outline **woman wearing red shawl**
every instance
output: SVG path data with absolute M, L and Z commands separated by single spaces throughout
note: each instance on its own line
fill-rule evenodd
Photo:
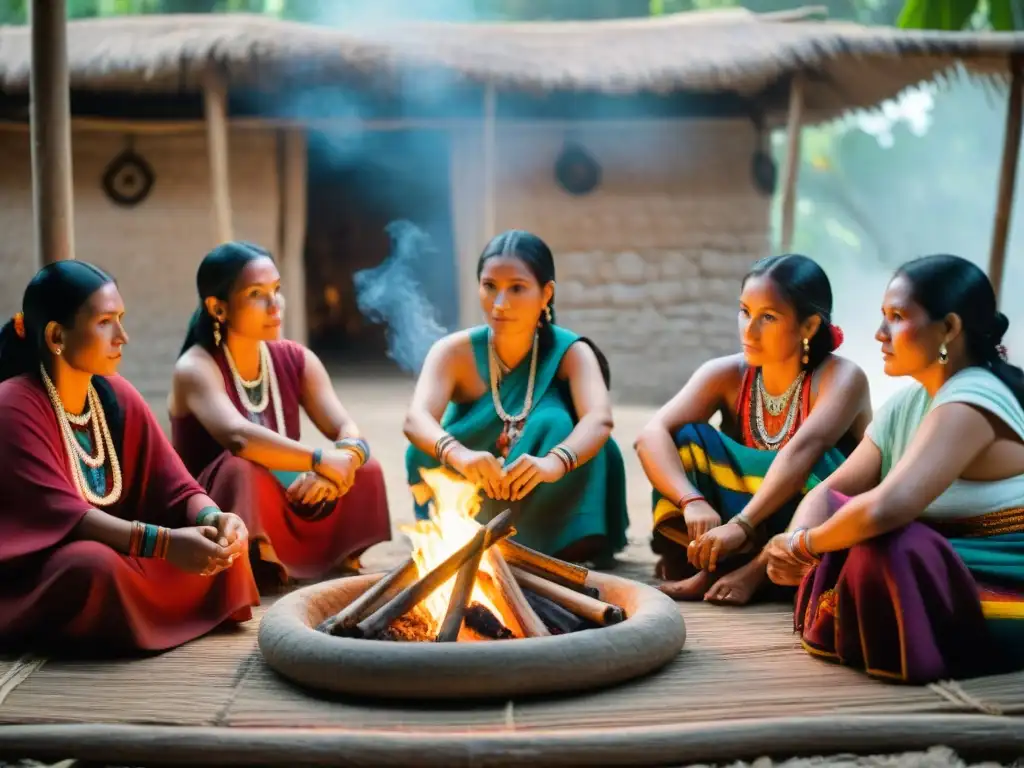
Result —
M 292 579 L 320 578 L 333 570 L 358 570 L 358 556 L 370 546 L 390 539 L 390 526 L 383 474 L 354 422 L 339 402 L 322 362 L 299 343 L 279 339 L 282 316 L 279 273 L 269 253 L 253 244 L 233 242 L 220 245 L 203 259 L 196 278 L 200 301 L 175 367 L 169 404 L 173 444 L 189 469 L 217 503 L 243 517 L 250 534 L 252 562 L 260 587 L 273 588 Z M 304 410 L 322 434 L 334 443 L 330 449 L 314 449 L 300 441 L 300 409 Z
M 237 516 L 221 512 L 186 471 L 139 393 L 116 373 L 127 338 L 123 325 L 124 307 L 114 280 L 102 270 L 80 261 L 63 261 L 44 267 L 27 286 L 21 311 L 0 330 L 0 548 L 0 641 L 5 645 L 113 652 L 165 650 L 201 636 L 226 621 L 247 621 L 259 599 L 245 551 L 247 531 Z

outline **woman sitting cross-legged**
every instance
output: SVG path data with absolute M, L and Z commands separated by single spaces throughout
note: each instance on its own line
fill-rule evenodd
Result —
M 423 366 L 405 423 L 405 432 L 412 445 L 407 454 L 408 479 L 417 501 L 417 516 L 424 517 L 432 492 L 421 480 L 420 470 L 446 464 L 481 487 L 489 498 L 521 503 L 515 539 L 528 547 L 572 561 L 608 565 L 613 554 L 625 547 L 627 522 L 624 462 L 613 438 L 607 364 L 593 343 L 554 323 L 555 268 L 551 251 L 539 237 L 523 231 L 509 231 L 489 242 L 478 261 L 480 299 L 488 324 L 448 336 L 435 343 Z M 487 520 L 496 510 L 485 504 L 479 518 Z
M 292 578 L 307 579 L 320 578 L 336 568 L 350 571 L 359 568 L 358 555 L 373 545 L 390 539 L 390 526 L 383 474 L 354 422 L 339 401 L 323 364 L 311 351 L 296 342 L 279 340 L 282 319 L 280 275 L 268 252 L 248 243 L 232 242 L 216 247 L 200 264 L 197 280 L 200 302 L 174 370 L 169 405 L 174 446 L 208 493 L 225 509 L 235 511 L 249 526 L 253 567 L 261 588 L 271 589 Z M 335 444 L 330 449 L 317 449 L 300 442 L 300 410 L 304 410 L 322 434 Z
M 140 394 L 116 373 L 127 336 L 123 326 L 124 306 L 114 280 L 99 268 L 80 261 L 61 261 L 44 267 L 27 285 L 21 311 L 0 330 L 0 541 L 0 644 L 41 650 L 114 653 L 164 650 L 197 638 L 225 622 L 247 621 L 259 599 L 246 553 L 246 529 L 239 517 L 221 512 L 188 473 Z
M 770 578 L 780 584 L 800 584 L 794 623 L 809 653 L 866 671 L 877 677 L 916 683 L 1024 669 L 1024 371 L 1007 363 L 1000 343 L 1009 323 L 997 310 L 991 283 L 977 266 L 956 256 L 940 255 L 918 259 L 901 266 L 884 294 L 879 340 L 888 376 L 911 376 L 917 383 L 895 395 L 881 408 L 862 443 L 842 467 L 807 496 L 794 516 L 792 533 L 779 534 L 767 546 Z
M 673 581 L 660 587 L 673 598 L 739 605 L 750 601 L 765 582 L 765 559 L 760 549 L 770 536 L 785 529 L 802 494 L 829 475 L 856 443 L 872 417 L 866 376 L 853 362 L 832 354 L 842 341 L 841 332 L 831 324 L 832 294 L 827 275 L 813 260 L 799 255 L 782 255 L 759 260 L 742 282 L 738 323 L 743 353 L 713 360 L 700 367 L 680 392 L 656 414 L 635 442 L 639 458 L 654 488 L 654 551 L 662 556 L 656 575 Z M 721 415 L 721 432 L 707 423 L 716 413 Z

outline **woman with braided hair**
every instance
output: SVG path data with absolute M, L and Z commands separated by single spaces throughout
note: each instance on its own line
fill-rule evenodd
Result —
M 592 342 L 556 324 L 554 312 L 555 272 L 551 250 L 537 235 L 515 230 L 498 235 L 486 246 L 478 261 L 479 294 L 487 325 L 449 335 L 436 343 L 426 357 L 404 425 L 410 444 L 406 464 L 419 518 L 425 515 L 432 496 L 419 471 L 445 465 L 481 487 L 488 498 L 522 504 L 515 539 L 528 547 L 572 561 L 603 565 L 626 544 L 627 513 L 624 463 L 620 450 L 611 436 L 612 422 L 607 361 Z M 478 519 L 486 520 L 496 509 L 485 503 Z
M 1024 372 L 1008 362 L 1001 343 L 1009 322 L 997 309 L 993 288 L 981 268 L 958 256 L 934 255 L 910 261 L 898 270 L 885 291 L 878 334 L 887 375 L 912 377 L 916 383 L 890 398 L 880 409 L 862 442 L 842 467 L 806 496 L 795 514 L 790 532 L 778 535 L 766 546 L 769 577 L 778 584 L 800 585 L 794 622 L 808 653 L 860 669 L 880 678 L 920 683 L 1024 669 Z
M 246 553 L 247 531 L 240 517 L 220 511 L 185 469 L 141 395 L 117 373 L 126 337 L 123 300 L 111 275 L 83 261 L 59 261 L 42 268 L 26 287 L 21 311 L 0 330 L 0 548 L 0 643 L 37 650 L 116 653 L 165 650 L 203 635 L 224 622 L 247 621 L 259 599 Z
M 792 254 L 766 258 L 756 262 L 742 283 L 739 311 L 739 331 L 743 353 L 712 360 L 700 367 L 676 396 L 657 413 L 638 438 L 635 449 L 654 488 L 654 550 L 662 556 L 657 575 L 670 580 L 661 590 L 677 599 L 740 605 L 750 601 L 766 581 L 762 546 L 770 536 L 785 529 L 802 495 L 835 470 L 863 433 L 872 415 L 866 375 L 856 364 L 833 353 L 842 341 L 842 332 L 831 323 L 832 293 L 828 278 L 819 265 L 805 256 Z M 719 413 L 722 428 L 716 429 L 707 422 Z

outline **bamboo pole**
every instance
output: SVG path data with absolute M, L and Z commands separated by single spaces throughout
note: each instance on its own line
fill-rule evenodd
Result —
M 483 200 L 483 220 L 484 238 L 488 239 L 496 235 L 496 171 L 495 167 L 496 159 L 496 94 L 493 84 L 487 84 L 484 94 L 483 117 Z
M 73 221 L 73 200 L 69 84 L 67 54 L 66 3 L 52 0 L 32 0 L 30 7 L 31 41 L 30 102 L 30 120 L 32 179 L 36 263 L 39 267 L 61 260 L 74 258 Z
M 996 210 L 988 271 L 989 278 L 995 292 L 998 306 L 1000 300 L 1006 253 L 1008 242 L 1020 149 L 1022 126 L 1022 107 L 1024 103 L 1024 56 L 1015 55 L 1010 58 L 1011 79 L 1007 110 Z
M 305 132 L 297 128 L 278 130 L 277 139 L 279 158 L 279 213 L 280 227 L 278 253 L 282 278 L 282 290 L 286 300 L 284 316 L 285 336 L 304 345 L 307 341 L 307 322 L 305 248 L 307 219 L 307 161 Z
M 227 87 L 224 77 L 216 70 L 212 68 L 207 71 L 204 81 L 203 94 L 208 150 L 214 230 L 216 243 L 221 243 L 233 240 L 233 236 L 228 149 L 227 104 Z
M 801 136 L 804 107 L 804 74 L 796 71 L 791 79 L 787 129 L 787 151 L 782 202 L 781 243 L 781 250 L 786 253 L 791 249 L 794 235 L 797 188 L 801 154 Z

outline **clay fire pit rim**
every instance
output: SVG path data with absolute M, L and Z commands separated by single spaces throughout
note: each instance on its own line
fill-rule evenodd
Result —
M 468 643 L 394 642 L 328 636 L 314 629 L 325 607 L 315 610 L 314 601 L 326 592 L 345 588 L 363 592 L 384 574 L 347 577 L 305 587 L 280 599 L 265 613 L 258 631 L 258 645 L 265 662 L 281 675 L 310 688 L 388 699 L 486 699 L 549 693 L 578 692 L 608 686 L 647 674 L 672 661 L 684 646 L 687 630 L 676 603 L 652 587 L 616 576 L 591 572 L 588 583 L 615 592 L 625 589 L 630 599 L 617 598 L 630 615 L 625 622 L 607 627 L 551 637 Z

